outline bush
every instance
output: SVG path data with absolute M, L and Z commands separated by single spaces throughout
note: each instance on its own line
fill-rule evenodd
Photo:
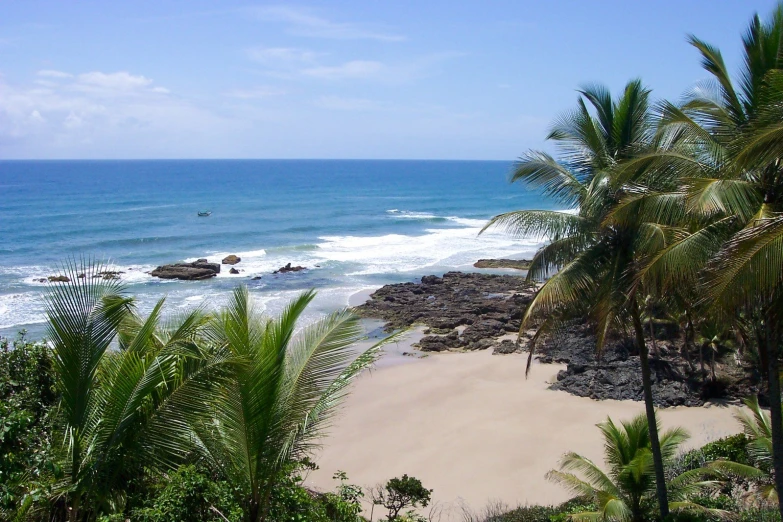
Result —
M 749 440 L 744 434 L 738 434 L 716 440 L 705 445 L 700 448 L 691 450 L 684 453 L 677 459 L 674 472 L 680 473 L 701 467 L 706 463 L 717 460 L 727 460 L 747 465 L 751 465 L 750 457 L 747 448 Z
M 10 518 L 12 512 L 46 509 L 49 489 L 55 479 L 61 476 L 52 448 L 52 428 L 57 398 L 51 350 L 44 344 L 26 342 L 23 333 L 12 343 L 7 339 L 0 339 L 0 517 Z
M 193 465 L 181 466 L 176 472 L 165 477 L 152 487 L 152 496 L 148 499 L 147 506 L 133 510 L 130 517 L 133 521 L 146 522 L 197 522 L 202 521 L 223 522 L 227 519 L 232 522 L 242 520 L 244 513 L 235 499 L 235 493 L 227 482 L 219 480 Z
M 372 500 L 375 505 L 383 505 L 388 511 L 388 521 L 402 520 L 399 515 L 402 510 L 406 508 L 415 508 L 419 506 L 426 507 L 430 502 L 432 490 L 424 488 L 420 480 L 414 477 L 409 477 L 406 473 L 401 477 L 396 477 L 389 480 L 385 485 L 377 487 L 372 493 Z M 405 514 L 409 518 L 414 518 L 412 511 Z

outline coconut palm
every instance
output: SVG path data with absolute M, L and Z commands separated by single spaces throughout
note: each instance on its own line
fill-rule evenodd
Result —
M 68 459 L 64 466 L 65 476 L 57 488 L 57 496 L 67 504 L 69 520 L 89 520 L 102 513 L 122 510 L 128 478 L 142 467 L 165 469 L 177 465 L 190 449 L 187 426 L 208 404 L 214 385 L 225 371 L 225 354 L 204 352 L 195 340 L 206 319 L 198 309 L 172 324 L 163 325 L 161 319 L 162 299 L 146 319 L 136 315 L 132 298 L 125 295 L 123 286 L 118 280 L 106 280 L 101 277 L 102 267 L 91 263 L 70 263 L 63 268 L 70 282 L 52 284 L 47 295 L 48 334 L 53 346 L 57 385 L 62 397 L 59 408 L 64 423 L 61 427 Z
M 783 487 L 783 429 L 779 379 L 779 345 L 782 337 L 780 312 L 783 304 L 783 153 L 783 111 L 783 4 L 777 7 L 767 23 L 755 15 L 743 37 L 744 61 L 738 86 L 732 81 L 719 50 L 695 37 L 689 39 L 700 52 L 703 66 L 712 76 L 712 82 L 697 86 L 681 105 L 663 104 L 660 131 L 652 149 L 624 165 L 625 176 L 638 176 L 643 169 L 647 178 L 667 178 L 665 185 L 677 185 L 674 190 L 640 190 L 619 205 L 612 219 L 616 223 L 646 221 L 666 228 L 668 236 L 665 246 L 649 256 L 639 274 L 647 286 L 666 292 L 679 286 L 696 287 L 704 313 L 722 315 L 723 324 L 734 322 L 741 331 L 743 318 L 758 317 L 756 338 L 770 397 L 775 473 L 778 488 Z M 783 515 L 783 501 L 781 497 L 779 508 Z
M 315 295 L 312 291 L 303 293 L 289 304 L 278 318 L 265 317 L 257 311 L 246 287 L 235 289 L 230 301 L 211 325 L 210 340 L 231 353 L 238 360 L 231 382 L 220 390 L 213 419 L 197 427 L 198 442 L 206 459 L 242 492 L 248 520 L 255 522 L 267 518 L 273 489 L 286 465 L 310 454 L 352 380 L 377 358 L 379 344 L 359 354 L 351 347 L 361 338 L 362 332 L 358 317 L 345 310 L 334 313 L 294 334 L 303 312 Z
M 641 363 L 645 405 L 649 424 L 656 426 L 648 354 L 641 320 L 640 295 L 636 277 L 638 249 L 660 237 L 660 227 L 627 219 L 621 223 L 608 221 L 617 205 L 626 197 L 629 186 L 634 186 L 632 177 L 618 184 L 615 179 L 619 167 L 634 157 L 638 150 L 650 146 L 653 130 L 648 102 L 649 92 L 638 79 L 628 83 L 622 95 L 614 100 L 606 88 L 594 86 L 581 91 L 577 110 L 562 117 L 547 136 L 563 149 L 560 162 L 544 152 L 529 152 L 517 163 L 511 180 L 541 191 L 563 207 L 578 207 L 574 213 L 542 210 L 521 210 L 495 216 L 484 228 L 498 226 L 516 235 L 539 235 L 550 240 L 533 258 L 527 277 L 532 280 L 547 279 L 528 306 L 523 317 L 520 332 L 527 328 L 537 318 L 544 318 L 530 346 L 529 369 L 536 343 L 541 333 L 554 328 L 569 308 L 588 305 L 587 314 L 596 326 L 597 350 L 602 350 L 607 335 L 612 328 L 624 329 L 630 324 L 634 330 Z M 668 506 L 662 458 L 656 430 L 652 430 L 651 437 L 659 504 L 662 517 L 668 514 Z
M 560 470 L 552 470 L 547 474 L 547 478 L 566 487 L 576 494 L 593 500 L 598 509 L 594 512 L 584 512 L 571 515 L 573 521 L 641 522 L 647 520 L 655 503 L 655 481 L 648 423 L 645 415 L 640 415 L 629 421 L 616 425 L 610 418 L 598 425 L 604 437 L 605 459 L 609 471 L 604 471 L 589 459 L 576 453 L 567 453 L 561 461 Z M 704 479 L 712 471 L 705 469 L 698 469 L 684 472 L 667 483 L 671 511 L 687 511 L 724 517 L 728 514 L 720 510 L 706 508 L 694 502 L 693 498 L 717 485 L 717 481 Z M 662 433 L 660 437 L 661 450 L 665 461 L 671 460 L 676 454 L 680 445 L 688 439 L 688 433 L 678 428 Z
M 773 464 L 773 453 L 772 432 L 770 414 L 762 409 L 756 397 L 743 400 L 748 409 L 740 411 L 735 416 L 742 426 L 744 433 L 749 440 L 747 447 L 748 453 L 753 466 L 722 460 L 715 461 L 707 464 L 710 468 L 749 480 L 756 485 L 755 495 L 764 502 L 778 503 L 778 493 L 771 471 Z

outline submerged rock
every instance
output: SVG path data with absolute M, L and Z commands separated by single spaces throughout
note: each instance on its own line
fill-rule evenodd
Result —
M 179 263 L 159 266 L 149 274 L 153 276 L 164 279 L 193 280 L 198 280 L 207 279 L 216 276 L 220 271 L 220 264 L 214 263 L 210 263 L 205 259 L 199 259 L 195 262 L 191 263 Z
M 306 270 L 306 267 L 300 266 L 292 266 L 290 262 L 284 266 L 274 272 L 274 274 L 282 273 L 295 272 Z
M 237 274 L 241 273 L 237 269 L 232 267 L 229 271 L 230 274 Z

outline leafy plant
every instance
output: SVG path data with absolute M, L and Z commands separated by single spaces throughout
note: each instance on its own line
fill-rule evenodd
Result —
M 587 458 L 575 453 L 567 453 L 561 461 L 560 470 L 552 470 L 547 474 L 547 478 L 564 486 L 580 496 L 591 499 L 595 504 L 596 510 L 573 513 L 569 518 L 575 521 L 600 520 L 616 522 L 643 522 L 654 512 L 655 482 L 648 426 L 645 415 L 640 415 L 618 426 L 610 419 L 598 425 L 603 434 L 605 442 L 605 459 L 609 469 L 605 472 Z M 698 495 L 717 486 L 717 481 L 705 480 L 705 476 L 711 474 L 709 470 L 701 468 L 685 472 L 669 480 L 667 484 L 672 512 L 690 512 L 724 516 L 725 512 L 698 504 Z M 670 461 L 676 454 L 678 447 L 689 438 L 683 429 L 673 429 L 661 434 L 661 449 L 665 462 Z
M 389 522 L 399 520 L 400 512 L 406 508 L 426 507 L 430 503 L 432 490 L 424 487 L 419 479 L 404 474 L 402 477 L 396 477 L 389 480 L 386 484 L 376 487 L 372 492 L 372 498 L 373 504 L 385 507 L 388 511 L 387 519 Z

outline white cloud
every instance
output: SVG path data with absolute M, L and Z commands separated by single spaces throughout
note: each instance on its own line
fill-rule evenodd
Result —
M 349 79 L 366 79 L 376 77 L 385 70 L 385 66 L 381 62 L 364 60 L 353 60 L 337 66 L 319 66 L 305 69 L 301 71 L 303 75 L 330 80 Z
M 31 82 L 28 86 L 6 84 L 0 76 L 0 150 L 18 157 L 155 157 L 176 155 L 178 149 L 198 150 L 207 155 L 212 142 L 208 138 L 237 128 L 237 122 L 216 115 L 180 97 L 168 96 L 168 90 L 154 85 L 153 79 L 125 72 L 108 73 L 93 71 L 71 77 L 39 75 L 48 78 L 60 78 L 63 80 L 44 87 Z
M 314 15 L 310 10 L 296 9 L 286 6 L 266 6 L 252 9 L 253 13 L 262 21 L 281 22 L 289 24 L 289 34 L 299 36 L 343 40 L 357 40 L 366 39 L 387 42 L 393 42 L 406 40 L 404 36 L 366 28 L 352 23 L 336 22 Z
M 322 54 L 307 50 L 295 48 L 277 47 L 255 47 L 246 50 L 248 57 L 252 60 L 265 65 L 280 66 L 291 66 L 299 64 L 312 62 Z
M 42 77 L 57 78 L 72 78 L 73 76 L 72 74 L 60 71 L 54 70 L 41 70 L 37 72 L 37 75 Z
M 130 91 L 146 87 L 152 84 L 152 80 L 142 76 L 136 76 L 126 72 L 123 71 L 114 73 L 92 72 L 78 75 L 78 83 L 85 85 L 93 86 L 104 89 L 118 91 Z

